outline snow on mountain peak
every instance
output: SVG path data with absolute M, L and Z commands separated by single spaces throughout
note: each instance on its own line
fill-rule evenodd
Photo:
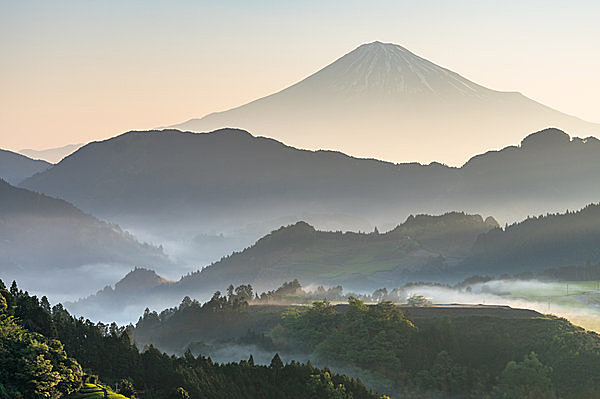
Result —
M 441 96 L 453 95 L 472 96 L 479 96 L 489 93 L 490 90 L 478 85 L 455 73 L 418 56 L 401 46 L 395 44 L 376 41 L 364 44 L 298 84 L 298 86 L 325 87 L 341 91 L 364 92 L 379 92 L 393 95 L 430 94 Z

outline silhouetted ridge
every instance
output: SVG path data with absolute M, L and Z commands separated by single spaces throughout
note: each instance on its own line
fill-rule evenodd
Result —
M 441 215 L 425 215 L 427 214 L 410 215 L 405 222 L 397 227 L 392 232 L 417 228 L 424 230 L 435 229 L 439 229 L 448 226 L 454 228 L 460 225 L 464 226 L 491 225 L 497 228 L 498 224 L 492 216 L 486 218 L 485 223 L 482 215 L 469 215 L 462 212 L 451 212 Z
M 528 150 L 535 149 L 544 149 L 559 146 L 568 145 L 571 141 L 570 136 L 562 130 L 555 128 L 549 128 L 531 134 L 524 138 L 521 143 L 521 148 Z
M 438 164 L 396 164 L 370 159 L 358 159 L 338 152 L 300 150 L 271 139 L 256 137 L 239 129 L 222 129 L 215 133 L 200 134 L 175 131 L 130 132 L 102 142 L 90 143 L 57 165 L 26 180 L 21 186 L 67 200 L 86 212 L 125 225 L 122 218 L 126 218 L 131 228 L 151 228 L 161 222 L 159 234 L 187 234 L 184 229 L 195 230 L 194 234 L 218 231 L 226 234 L 259 223 L 264 225 L 247 240 L 231 250 L 240 249 L 277 227 L 311 214 L 341 214 L 364 219 L 372 226 L 388 226 L 415 212 L 441 213 L 459 209 L 471 209 L 506 220 L 520 220 L 529 214 L 581 207 L 600 198 L 600 141 L 594 138 L 569 140 L 565 133 L 555 129 L 540 131 L 524 141 L 524 146 L 513 146 L 474 157 L 459 169 Z M 343 230 L 360 230 L 364 224 L 359 227 L 339 227 Z M 310 219 L 313 225 L 321 227 L 316 220 Z M 266 220 L 277 222 L 264 226 Z
M 17 153 L 0 149 L 0 178 L 1 178 L 14 185 L 18 184 L 27 178 L 52 166 L 51 164 L 45 161 L 41 160 L 32 159 Z
M 494 217 L 490 216 L 488 216 L 485 220 L 484 222 L 485 224 L 494 228 L 500 227 L 499 223 L 498 222 Z
M 316 231 L 314 227 L 307 223 L 303 221 L 296 222 L 297 223 L 279 228 L 260 240 L 259 242 L 263 240 L 278 239 L 281 237 L 285 237 L 301 235 L 310 234 Z
M 63 200 L 36 193 L 28 190 L 12 186 L 7 182 L 0 178 L 0 214 L 4 217 L 26 216 L 29 217 L 60 217 L 85 219 L 92 221 L 93 217 L 82 212 L 71 204 Z

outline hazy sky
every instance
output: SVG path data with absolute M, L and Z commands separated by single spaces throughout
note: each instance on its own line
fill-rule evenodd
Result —
M 227 109 L 282 89 L 314 72 L 363 43 L 377 40 L 399 44 L 482 85 L 498 90 L 518 91 L 549 106 L 594 122 L 600 122 L 600 23 L 600 1 L 509 0 L 505 1 L 467 0 L 413 1 L 286 1 L 282 0 L 244 1 L 111 1 L 55 1 L 0 0 L 0 148 L 16 150 L 26 147 L 40 149 L 110 137 L 131 129 L 145 129 L 177 123 L 215 111 Z

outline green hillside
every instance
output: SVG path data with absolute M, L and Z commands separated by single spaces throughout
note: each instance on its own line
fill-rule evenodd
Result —
M 255 245 L 239 253 L 235 253 L 197 272 L 185 277 L 172 289 L 215 290 L 229 284 L 243 284 L 250 283 L 260 289 L 267 289 L 297 278 L 305 284 L 313 283 L 334 285 L 343 283 L 344 287 L 351 289 L 355 286 L 365 289 L 402 284 L 406 279 L 437 275 L 466 257 L 478 235 L 499 226 L 493 218 L 484 219 L 480 216 L 454 212 L 438 216 L 420 215 L 412 216 L 394 230 L 384 233 L 325 232 L 316 230 L 307 223 L 301 222 L 276 230 L 257 241 Z
M 325 364 L 335 369 L 347 370 L 370 386 L 395 398 L 597 398 L 600 391 L 600 335 L 573 325 L 566 320 L 525 309 L 514 309 L 506 306 L 462 305 L 428 306 L 422 307 L 398 306 L 386 301 L 370 306 L 350 296 L 347 304 L 333 305 L 326 301 L 315 302 L 312 306 L 236 305 L 239 299 L 234 295 L 228 298 L 216 297 L 203 305 L 193 302 L 160 313 L 148 312 L 138 322 L 133 333 L 137 340 L 145 345 L 154 344 L 172 351 L 183 351 L 186 346 L 203 355 L 217 356 L 221 347 L 229 347 L 231 351 L 242 350 L 250 345 L 256 346 L 253 350 L 309 358 L 317 364 Z
M 223 399 L 295 398 L 376 399 L 381 397 L 370 391 L 358 380 L 307 364 L 295 362 L 283 363 L 279 355 L 274 355 L 270 365 L 255 365 L 252 358 L 233 363 L 220 364 L 202 356 L 195 356 L 189 351 L 180 357 L 166 355 L 151 345 L 140 352 L 128 337 L 131 329 L 73 318 L 60 304 L 51 308 L 45 296 L 40 300 L 19 289 L 14 282 L 8 290 L 0 280 L 0 399 L 123 398 L 108 389 L 106 384 L 117 384 L 130 398 L 151 399 L 194 398 Z M 98 377 L 102 384 L 95 383 Z
M 130 399 L 125 396 L 114 392 L 108 387 L 100 384 L 92 384 L 86 383 L 79 391 L 69 396 L 69 399 L 106 399 L 104 398 L 113 399 Z

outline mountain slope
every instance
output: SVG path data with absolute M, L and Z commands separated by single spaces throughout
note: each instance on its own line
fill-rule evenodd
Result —
M 137 242 L 135 238 L 115 225 L 110 225 L 82 212 L 67 202 L 14 187 L 0 180 L 0 233 L 2 237 L 2 245 L 3 259 L 21 267 L 40 268 L 49 268 L 54 267 L 69 268 L 88 263 L 112 262 L 131 263 L 145 261 L 155 265 L 167 260 L 157 248 Z
M 310 222 L 319 228 L 364 230 L 363 219 L 375 226 L 394 226 L 412 213 L 442 213 L 458 209 L 473 213 L 491 214 L 503 221 L 521 220 L 529 215 L 579 208 L 600 199 L 600 140 L 572 138 L 555 128 L 530 134 L 521 144 L 476 156 L 459 169 L 437 164 L 395 164 L 374 160 L 353 158 L 338 152 L 298 150 L 271 139 L 255 137 L 242 130 L 224 129 L 212 133 L 200 134 L 176 131 L 129 132 L 111 139 L 86 145 L 54 167 L 23 182 L 23 187 L 70 201 L 85 211 L 133 230 L 149 230 L 162 237 L 178 235 L 191 243 L 198 234 L 225 234 L 225 240 L 243 230 L 244 239 L 217 256 L 242 248 L 278 226 L 313 215 Z M 347 215 L 347 222 L 340 221 L 336 228 L 327 215 Z M 319 215 L 328 222 L 319 225 Z
M 31 159 L 27 157 L 13 152 L 0 149 L 0 178 L 14 185 L 18 184 L 25 179 L 52 166 L 51 164 L 45 161 Z
M 0 179 L 0 261 L 3 278 L 18 279 L 30 282 L 31 286 L 47 293 L 58 287 L 58 292 L 69 293 L 89 292 L 90 288 L 99 285 L 99 281 L 105 281 L 105 265 L 123 265 L 116 270 L 126 270 L 136 264 L 143 264 L 155 267 L 169 265 L 169 260 L 159 248 L 146 244 L 141 244 L 130 234 L 122 230 L 116 225 L 108 224 L 82 212 L 67 202 L 14 187 Z M 70 290 L 64 290 L 65 277 L 69 278 Z
M 506 273 L 539 272 L 552 268 L 570 266 L 583 266 L 587 263 L 594 264 L 600 262 L 600 204 L 592 204 L 578 211 L 529 218 L 521 222 L 510 225 L 503 229 L 494 229 L 478 237 L 473 247 L 472 255 L 468 258 L 460 268 L 474 271 L 480 274 L 500 275 Z
M 254 137 L 245 131 L 225 129 L 208 134 L 171 131 L 129 132 L 109 140 L 88 144 L 44 174 L 35 176 L 23 183 L 23 187 L 69 200 L 85 211 L 127 225 L 126 221 L 134 219 L 139 224 L 173 223 L 176 218 L 178 230 L 187 223 L 217 226 L 221 231 L 261 221 L 307 212 L 318 214 L 357 214 L 355 210 L 366 205 L 369 201 L 394 203 L 402 199 L 412 203 L 414 196 L 428 195 L 435 201 L 436 192 L 454 170 L 438 165 L 423 166 L 414 164 L 399 166 L 381 161 L 356 159 L 337 152 L 296 150 L 272 139 Z M 399 189 L 400 185 L 411 186 L 427 180 L 433 186 L 425 187 L 417 194 Z
M 468 255 L 477 236 L 499 226 L 493 218 L 484 219 L 478 215 L 466 215 L 462 213 L 450 213 L 440 216 L 417 215 L 409 217 L 407 221 L 388 233 L 347 233 L 318 231 L 304 222 L 281 228 L 258 240 L 255 245 L 181 279 L 177 284 L 167 288 L 189 292 L 205 292 L 232 284 L 251 283 L 258 290 L 269 289 L 296 278 L 306 284 L 325 284 L 330 285 L 343 284 L 346 289 L 365 289 L 399 285 L 411 278 L 439 274 Z
M 501 148 L 533 131 L 555 126 L 581 136 L 600 135 L 600 125 L 589 123 L 549 108 L 518 93 L 490 90 L 412 53 L 403 47 L 388 43 L 374 42 L 362 45 L 309 77 L 279 92 L 227 111 L 212 113 L 200 119 L 194 119 L 170 127 L 175 129 L 203 132 L 225 127 L 241 127 L 259 135 L 275 138 L 295 147 L 313 149 L 325 148 L 339 150 L 354 156 L 375 158 L 399 162 L 415 161 L 424 162 L 438 161 L 459 166 L 472 155 L 494 148 Z

